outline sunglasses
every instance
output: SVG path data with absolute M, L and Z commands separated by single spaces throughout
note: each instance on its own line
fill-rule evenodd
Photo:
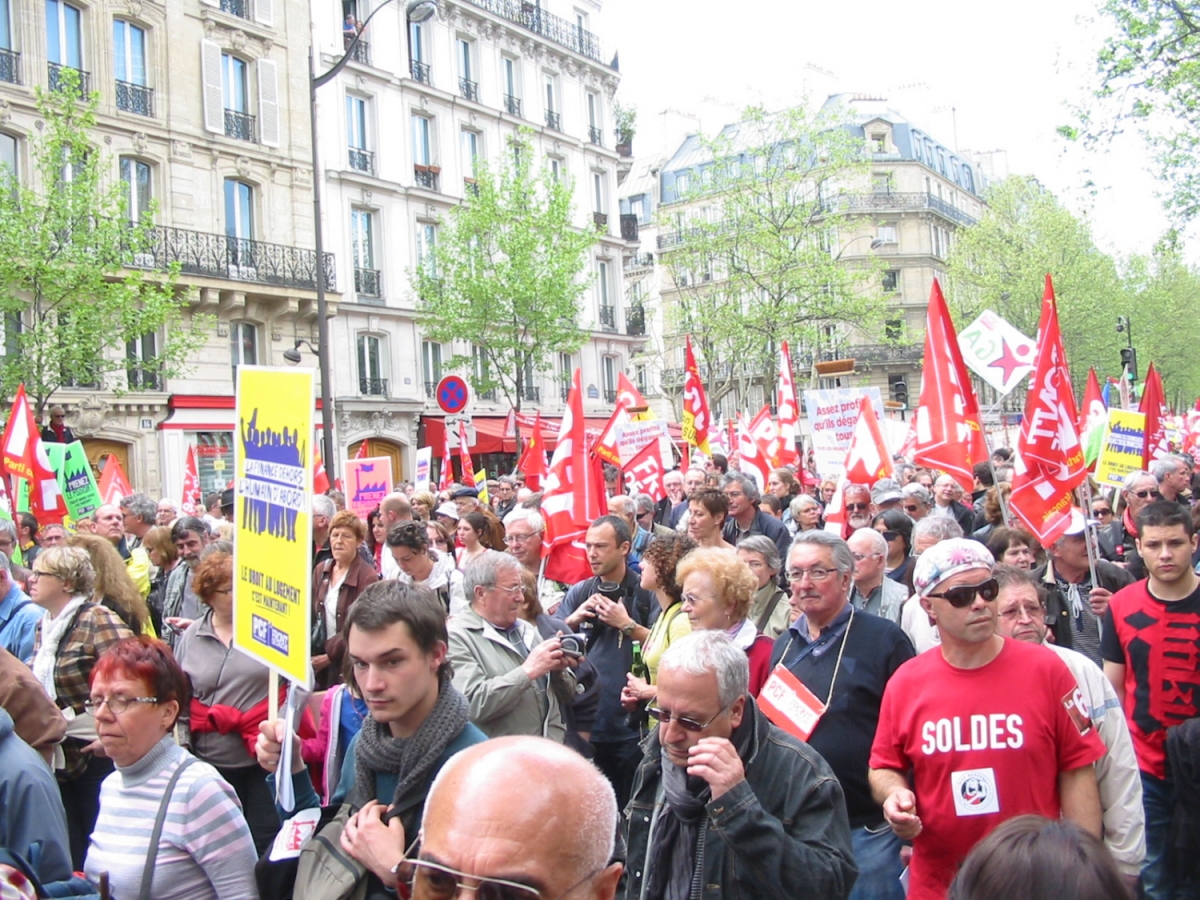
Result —
M 869 510 L 870 504 L 868 503 L 847 503 L 844 507 L 848 510 L 858 511 Z
M 888 530 L 886 530 L 880 533 L 886 541 L 891 541 L 901 536 L 899 532 Z
M 1162 495 L 1156 490 L 1144 490 L 1132 492 L 1140 499 L 1145 499 L 1151 497 L 1157 499 Z
M 415 900 L 453 900 L 464 890 L 472 892 L 477 900 L 543 900 L 543 894 L 532 886 L 513 881 L 496 878 L 480 878 L 431 861 L 407 858 L 402 865 L 411 867 L 410 879 L 406 882 L 410 888 L 409 895 Z M 560 900 L 600 873 L 603 868 L 591 873 L 555 899 Z M 474 886 L 463 883 L 465 878 L 475 882 Z
M 920 507 L 914 504 L 915 505 L 904 505 L 904 510 L 908 512 L 916 512 Z
M 926 596 L 933 597 L 947 600 L 954 608 L 961 609 L 966 607 L 973 603 L 977 595 L 987 602 L 994 601 L 999 594 L 999 586 L 997 580 L 993 578 L 979 584 L 959 586 L 940 593 L 932 593 Z
M 1093 515 L 1099 516 L 1112 515 L 1113 510 L 1106 508 L 1097 508 L 1093 507 Z
M 700 722 L 689 717 L 679 716 L 657 707 L 647 706 L 647 713 L 658 720 L 662 725 L 666 725 L 673 721 L 686 731 L 696 733 L 707 727 L 729 709 L 729 706 L 724 707 L 715 715 L 706 722 Z

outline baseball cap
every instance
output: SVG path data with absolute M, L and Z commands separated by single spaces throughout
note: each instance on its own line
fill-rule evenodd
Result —
M 457 507 L 451 502 L 442 503 L 436 510 L 434 514 L 448 517 L 457 521 L 460 518 Z
M 889 478 L 883 478 L 876 482 L 871 491 L 871 498 L 872 502 L 878 505 L 888 502 L 902 500 L 904 496 L 903 492 L 897 482 Z

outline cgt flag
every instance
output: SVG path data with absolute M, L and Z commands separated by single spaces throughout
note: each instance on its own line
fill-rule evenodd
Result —
M 5 470 L 11 475 L 22 478 L 28 483 L 30 510 L 41 524 L 60 523 L 69 510 L 38 430 L 22 383 L 17 390 L 11 414 L 3 435 L 2 459 Z
M 189 445 L 185 465 L 184 483 L 180 508 L 184 515 L 199 516 L 205 512 L 201 502 L 198 471 L 195 449 L 195 445 Z
M 751 476 L 757 484 L 760 491 L 765 491 L 772 466 L 767 450 L 753 432 L 753 426 L 748 427 L 743 416 L 739 412 L 736 423 L 736 451 L 738 455 L 740 471 Z
M 1043 305 L 1037 338 L 1038 355 L 1028 395 L 1020 434 L 1010 507 L 1042 545 L 1048 547 L 1064 534 L 1070 521 L 1073 489 L 1083 482 L 1087 474 L 1083 450 L 1077 430 L 1078 418 L 1060 331 L 1051 277 L 1047 274 Z
M 851 484 L 871 486 L 883 477 L 894 478 L 894 465 L 886 447 L 878 417 L 870 399 L 864 395 L 860 400 L 859 409 L 854 431 L 843 464 L 843 472 L 839 477 L 833 497 L 825 510 L 825 530 L 846 538 L 847 519 L 844 496 L 844 489 Z
M 1168 443 L 1165 432 L 1165 424 L 1170 412 L 1166 409 L 1161 377 L 1152 361 L 1148 367 L 1143 387 L 1143 392 L 1138 410 L 1146 415 L 1145 426 L 1143 456 L 1143 469 L 1147 470 L 1154 461 L 1166 455 L 1169 451 Z
M 517 469 L 524 473 L 527 486 L 534 491 L 538 491 L 543 479 L 548 475 L 540 411 L 537 412 L 532 429 L 531 437 L 525 446 L 517 464 Z
M 706 456 L 711 457 L 712 451 L 709 442 L 709 428 L 711 420 L 708 404 L 690 341 L 690 335 L 686 338 L 685 361 L 685 380 L 681 429 L 683 438 L 686 443 L 695 447 Z
M 796 449 L 796 437 L 799 433 L 799 412 L 795 389 L 792 366 L 787 342 L 783 340 L 780 351 L 780 367 L 776 403 L 780 444 L 777 467 L 785 465 L 794 465 L 799 467 L 800 459 Z
M 452 459 L 448 427 L 443 427 L 443 447 L 439 487 L 439 491 L 448 490 L 453 487 L 453 480 Z
M 631 495 L 643 493 L 648 495 L 657 503 L 667 496 L 663 481 L 665 473 L 660 441 L 650 441 L 637 453 L 623 469 L 623 476 L 627 491 Z
M 98 487 L 103 503 L 114 505 L 121 499 L 134 493 L 131 485 L 118 458 L 114 455 L 110 455 L 105 463 Z
M 470 485 L 475 484 L 475 474 L 468 444 L 465 421 L 460 418 L 458 425 L 459 448 L 462 479 L 463 483 Z

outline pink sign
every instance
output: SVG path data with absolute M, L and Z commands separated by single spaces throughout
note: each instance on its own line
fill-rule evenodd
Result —
M 346 460 L 344 464 L 346 507 L 365 521 L 370 513 L 392 489 L 392 463 L 389 457 L 370 458 Z

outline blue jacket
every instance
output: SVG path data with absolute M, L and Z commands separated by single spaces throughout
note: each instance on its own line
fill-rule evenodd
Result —
M 72 873 L 65 813 L 56 779 L 41 756 L 15 734 L 13 721 L 8 712 L 0 707 L 0 845 L 30 862 L 42 883 L 64 881 L 70 878 Z
M 759 510 L 756 514 L 747 533 L 751 535 L 764 535 L 775 543 L 781 558 L 786 561 L 792 539 L 791 535 L 781 521 Z M 736 546 L 739 533 L 739 524 L 730 516 L 723 525 L 723 537 L 727 542 Z
M 28 664 L 32 658 L 35 633 L 37 625 L 45 615 L 45 610 L 33 602 L 17 584 L 12 583 L 10 590 L 0 603 L 0 644 L 21 661 Z

